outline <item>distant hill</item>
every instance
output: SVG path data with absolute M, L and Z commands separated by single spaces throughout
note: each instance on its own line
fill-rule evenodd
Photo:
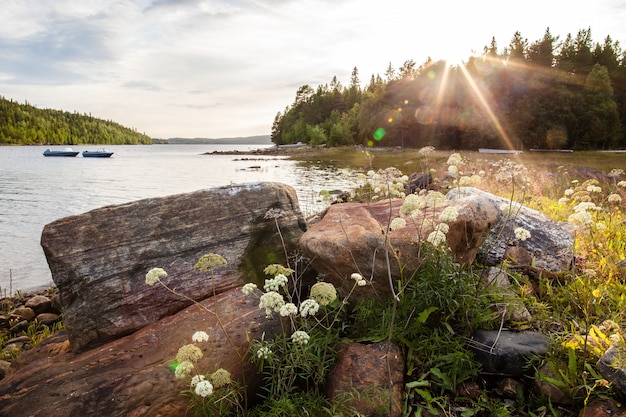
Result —
M 257 136 L 226 138 L 178 138 L 158 139 L 152 138 L 154 144 L 161 144 L 243 144 L 268 145 L 272 144 L 270 135 L 259 135 Z
M 51 109 L 40 109 L 26 102 L 22 104 L 0 96 L 0 145 L 40 145 L 44 144 L 57 145 L 98 144 L 151 144 L 151 138 L 142 133 L 109 120 L 98 119 L 90 114 L 83 114 Z

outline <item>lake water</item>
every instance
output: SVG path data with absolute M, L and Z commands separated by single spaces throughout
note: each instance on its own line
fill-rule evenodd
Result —
M 319 199 L 319 191 L 326 189 L 350 189 L 356 186 L 354 173 L 327 166 L 308 166 L 282 157 L 264 156 L 202 155 L 207 152 L 234 150 L 242 151 L 265 147 L 257 145 L 137 145 L 133 146 L 111 146 L 106 148 L 116 153 L 110 158 L 85 158 L 43 157 L 43 151 L 47 148 L 38 146 L 16 147 L 0 146 L 0 297 L 12 290 L 26 290 L 52 284 L 52 278 L 40 242 L 43 227 L 54 220 L 109 205 L 120 204 L 136 200 L 194 191 L 224 185 L 268 181 L 279 181 L 293 186 L 297 193 L 301 208 L 306 215 L 321 209 L 326 204 Z M 74 150 L 94 150 L 98 147 L 78 146 Z

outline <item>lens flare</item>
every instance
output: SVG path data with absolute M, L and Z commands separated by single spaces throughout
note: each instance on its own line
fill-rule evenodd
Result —
M 432 124 L 434 119 L 434 115 L 432 109 L 428 106 L 422 106 L 415 110 L 415 118 L 417 122 L 424 125 L 428 125 Z
M 373 137 L 376 141 L 378 141 L 382 140 L 386 133 L 385 129 L 381 127 L 382 128 L 379 128 L 374 132 Z

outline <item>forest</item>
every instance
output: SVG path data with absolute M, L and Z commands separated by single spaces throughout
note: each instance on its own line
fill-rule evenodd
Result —
M 530 42 L 519 32 L 515 32 L 508 46 L 500 50 L 494 37 L 480 54 L 474 54 L 461 64 L 449 65 L 444 61 L 426 60 L 421 66 L 408 59 L 397 70 L 389 63 L 383 76 L 373 75 L 365 86 L 361 87 L 358 68 L 354 67 L 348 85 L 344 86 L 334 77 L 330 83 L 315 87 L 306 84 L 298 88 L 294 102 L 276 115 L 271 132 L 272 142 L 279 145 L 302 142 L 314 146 L 336 146 L 347 145 L 419 147 L 434 146 L 439 149 L 464 149 L 491 148 L 524 150 L 537 149 L 607 150 L 626 148 L 626 57 L 618 42 L 606 36 L 603 42 L 593 42 L 591 28 L 579 30 L 576 36 L 569 34 L 562 40 L 547 28 L 541 39 Z
M 108 144 L 149 144 L 153 142 L 150 137 L 114 122 L 95 118 L 90 115 L 51 109 L 39 109 L 26 102 L 22 104 L 0 97 L 0 145 L 45 145 Z

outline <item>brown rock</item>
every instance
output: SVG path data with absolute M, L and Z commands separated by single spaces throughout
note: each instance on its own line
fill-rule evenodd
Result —
M 328 378 L 327 389 L 328 395 L 332 398 L 345 394 L 349 395 L 354 389 L 361 395 L 348 401 L 348 405 L 352 406 L 358 411 L 359 415 L 375 417 L 382 415 L 393 416 L 400 416 L 402 409 L 404 362 L 401 352 L 397 345 L 385 342 L 372 344 L 351 343 L 343 346 L 340 351 L 339 358 L 335 367 L 331 372 Z
M 44 226 L 41 242 L 62 300 L 64 320 L 73 349 L 77 350 L 126 335 L 188 306 L 190 302 L 170 293 L 159 285 L 149 286 L 145 284 L 145 275 L 151 268 L 160 267 L 168 272 L 167 284 L 196 301 L 223 292 L 248 281 L 261 283 L 264 278 L 262 270 L 268 263 L 286 263 L 284 253 L 293 249 L 305 226 L 297 201 L 295 190 L 287 185 L 275 183 L 259 183 L 244 185 L 236 185 L 159 198 L 147 199 L 126 204 L 101 208 L 79 215 L 64 218 Z M 229 264 L 215 269 L 212 274 L 192 269 L 196 262 L 206 253 L 215 253 L 224 257 Z M 281 213 L 279 218 L 266 218 L 270 209 Z M 283 250 L 283 239 L 287 247 Z
M 606 400 L 597 400 L 593 401 L 580 411 L 578 415 L 580 417 L 626 417 L 626 408 L 619 405 L 615 400 L 610 399 Z
M 15 308 L 11 313 L 12 316 L 17 317 L 24 320 L 29 321 L 33 320 L 36 316 L 36 313 L 31 308 L 23 306 L 22 306 Z
M 42 313 L 46 313 L 51 312 L 52 304 L 51 300 L 47 297 L 42 295 L 36 295 L 26 301 L 25 306 L 26 307 L 30 308 L 34 311 L 37 316 Z
M 258 299 L 244 296 L 239 289 L 232 289 L 213 298 L 202 301 L 202 305 L 218 315 L 211 314 L 193 305 L 170 317 L 163 319 L 127 336 L 93 349 L 78 353 L 68 352 L 67 345 L 57 333 L 33 349 L 18 356 L 6 378 L 0 380 L 0 417 L 64 417 L 68 416 L 121 417 L 131 416 L 174 417 L 188 415 L 186 398 L 179 394 L 186 386 L 186 382 L 175 377 L 170 367 L 180 346 L 191 343 L 191 335 L 201 329 L 209 334 L 209 342 L 196 343 L 204 353 L 196 367 L 204 372 L 212 372 L 219 367 L 229 370 L 234 378 L 241 381 L 244 373 L 246 383 L 253 389 L 258 386 L 258 376 L 255 368 L 246 356 L 250 341 L 265 335 L 270 337 L 281 328 L 278 320 L 265 319 L 265 312 L 258 308 Z M 221 329 L 217 316 L 226 332 Z
M 52 325 L 60 320 L 60 316 L 58 314 L 52 313 L 40 313 L 35 319 L 42 324 L 50 327 Z
M 368 279 L 372 278 L 372 284 L 355 291 L 352 300 L 382 297 L 390 293 L 386 254 L 386 241 L 388 245 L 391 275 L 394 280 L 401 277 L 400 266 L 407 270 L 417 270 L 425 259 L 420 253 L 420 247 L 433 229 L 428 219 L 435 219 L 437 223 L 441 211 L 448 206 L 454 206 L 459 214 L 456 221 L 450 223 L 447 237 L 448 245 L 459 263 L 471 263 L 493 224 L 498 220 L 499 212 L 491 203 L 485 204 L 480 197 L 470 196 L 440 203 L 435 209 L 423 210 L 425 217 L 416 219 L 406 218 L 407 226 L 388 232 L 388 243 L 384 232 L 388 230 L 390 220 L 400 216 L 399 211 L 404 200 L 381 201 L 369 204 L 361 203 L 345 203 L 331 206 L 321 220 L 304 233 L 300 239 L 300 245 L 305 256 L 309 258 L 317 271 L 324 275 L 326 280 L 341 288 L 347 293 L 355 282 L 348 279 L 353 272 L 358 272 Z

